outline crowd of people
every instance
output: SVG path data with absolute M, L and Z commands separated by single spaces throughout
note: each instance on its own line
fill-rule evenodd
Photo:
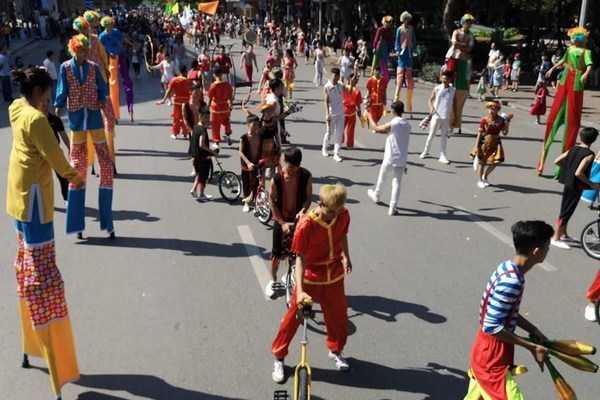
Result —
M 393 176 L 388 215 L 396 214 L 408 158 L 411 125 L 405 114 L 412 115 L 413 59 L 417 45 L 410 12 L 401 13 L 397 30 L 392 29 L 394 17 L 384 17 L 372 40 L 372 64 L 367 66 L 367 42 L 346 37 L 342 42 L 337 31 L 326 31 L 325 43 L 338 43 L 343 52 L 330 70 L 325 69 L 325 46 L 316 34 L 310 41 L 300 27 L 281 27 L 272 22 L 260 27 L 234 15 L 196 18 L 186 22 L 159 12 L 135 12 L 102 16 L 94 10 L 72 19 L 66 47 L 69 54 L 56 69 L 56 55 L 49 51 L 42 67 L 13 71 L 12 76 L 20 84 L 21 98 L 13 101 L 11 92 L 9 112 L 14 138 L 9 170 L 8 211 L 15 221 L 19 243 L 16 266 L 23 326 L 25 363 L 28 355 L 42 355 L 47 362 L 55 397 L 61 399 L 61 387 L 79 376 L 62 279 L 55 263 L 51 169 L 60 175 L 63 198 L 67 205 L 67 232 L 83 237 L 86 177 L 97 155 L 99 170 L 99 218 L 101 229 L 116 238 L 112 218 L 113 177 L 117 173 L 113 139 L 121 119 L 119 82 L 125 94 L 129 121 L 134 122 L 134 84 L 128 67 L 132 64 L 137 80 L 143 64 L 150 74 L 160 72 L 161 98 L 156 104 L 173 106 L 171 139 L 187 139 L 194 177 L 191 195 L 203 202 L 213 198 L 206 190 L 210 175 L 211 157 L 217 157 L 224 143 L 232 147 L 231 111 L 234 107 L 234 90 L 240 83 L 257 89 L 258 107 L 249 109 L 251 92 L 241 105 L 246 114 L 247 132 L 240 137 L 238 150 L 243 187 L 243 212 L 250 212 L 258 185 L 267 186 L 274 221 L 270 278 L 264 294 L 274 299 L 278 294 L 278 270 L 282 257 L 296 254 L 295 289 L 291 303 L 301 308 L 305 298 L 320 302 L 326 324 L 328 355 L 338 370 L 347 371 L 351 366 L 342 354 L 349 333 L 344 277 L 352 272 L 347 235 L 351 216 L 345 205 L 347 193 L 342 184 L 322 185 L 316 207 L 311 208 L 313 188 L 311 172 L 302 166 L 302 150 L 287 144 L 286 118 L 301 109 L 292 102 L 298 58 L 312 59 L 315 69 L 314 85 L 323 87 L 324 133 L 320 154 L 328 158 L 333 141 L 333 161 L 343 162 L 341 151 L 353 147 L 357 122 L 374 132 L 386 135 L 383 157 L 376 184 L 366 194 L 377 204 L 388 176 Z M 572 45 L 552 67 L 544 54 L 539 69 L 541 90 L 562 65 L 566 71 L 558 79 L 556 96 L 549 119 L 544 146 L 545 152 L 561 124 L 566 126 L 564 153 L 554 162 L 564 170 L 560 176 L 565 189 L 556 229 L 540 221 L 520 221 L 512 227 L 516 255 L 499 266 L 486 286 L 481 303 L 480 328 L 473 346 L 468 400 L 484 396 L 508 399 L 519 390 L 510 373 L 515 344 L 529 349 L 540 364 L 548 352 L 544 345 L 523 341 L 514 334 L 517 325 L 543 342 L 545 336 L 519 313 L 524 274 L 547 257 L 549 246 L 566 249 L 571 238 L 565 229 L 584 189 L 600 189 L 600 184 L 590 180 L 590 169 L 595 156 L 589 148 L 599 134 L 593 127 L 581 130 L 581 145 L 575 146 L 574 136 L 579 132 L 579 120 L 570 114 L 566 125 L 559 110 L 574 100 L 581 108 L 581 90 L 591 71 L 591 58 L 585 48 L 586 30 L 575 30 L 571 34 Z M 450 164 L 446 150 L 447 138 L 461 126 L 462 109 L 468 96 L 470 52 L 473 46 L 472 15 L 465 14 L 454 34 L 439 85 L 434 87 L 428 100 L 429 114 L 420 125 L 430 128 L 420 159 L 428 156 L 435 134 L 440 133 L 439 163 Z M 489 100 L 471 152 L 479 189 L 490 187 L 489 175 L 505 159 L 499 134 L 508 134 L 512 116 L 500 114 L 501 103 Z M 274 358 L 273 381 L 280 383 L 285 380 L 284 358 L 299 324 L 294 306 L 289 308 L 270 347 Z M 494 93 L 496 98 L 508 72 L 514 92 L 519 90 L 520 56 L 516 53 L 507 73 L 503 56 L 492 46 L 488 68 Z M 222 35 L 242 38 L 246 50 L 235 61 L 221 42 Z M 398 58 L 394 99 L 387 99 L 389 57 Z M 255 43 L 269 48 L 259 78 L 253 75 L 263 63 L 253 51 Z M 46 309 L 38 288 L 56 300 L 50 314 L 39 311 Z M 600 274 L 587 295 L 594 302 L 600 291 Z M 67 137 L 59 116 L 65 107 L 71 136 Z M 70 164 L 59 147 L 60 137 L 69 149 Z M 4 53 L 0 52 L 0 78 L 5 79 Z M 34 290 L 28 277 L 32 270 L 40 283 Z M 371 74 L 360 91 L 360 78 L 366 71 Z M 233 75 L 236 61 L 244 77 Z M 380 123 L 389 108 L 393 119 Z M 548 92 L 538 92 L 540 106 Z M 60 347 L 50 338 L 61 337 Z M 406 102 L 400 101 L 406 87 Z

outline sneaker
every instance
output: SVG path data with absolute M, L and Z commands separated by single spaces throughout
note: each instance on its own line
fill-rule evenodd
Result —
M 379 197 L 373 189 L 368 189 L 367 192 L 368 197 L 375 203 L 379 203 L 380 201 Z
M 322 151 L 322 156 L 324 157 L 328 157 L 329 155 L 326 149 L 327 148 L 323 148 Z
M 204 194 L 200 196 L 199 195 L 199 199 L 203 201 L 208 201 L 213 199 L 213 196 L 211 195 Z
M 189 176 L 195 176 L 196 174 L 196 172 L 195 171 L 191 171 L 189 174 Z
M 279 383 L 283 383 L 284 379 L 285 379 L 284 366 L 284 361 L 282 360 L 277 360 L 277 358 L 274 362 L 274 366 L 272 374 L 272 378 L 274 382 Z
M 595 313 L 595 305 L 593 304 L 588 304 L 585 309 L 584 315 L 585 319 L 591 322 L 595 322 L 597 321 Z
M 389 216 L 393 216 L 398 214 L 398 213 L 395 207 L 391 208 L 389 208 L 388 213 Z
M 190 191 L 190 195 L 195 198 L 199 197 L 198 196 L 196 192 L 197 191 L 193 189 L 191 190 Z
M 570 246 L 562 241 L 552 239 L 550 243 L 553 246 L 566 250 L 570 249 Z
M 428 153 L 428 152 L 424 150 L 419 156 L 420 159 L 423 159 L 427 157 Z
M 244 213 L 248 213 L 250 211 L 250 207 L 248 202 L 244 203 L 243 210 Z
M 333 159 L 333 160 L 337 162 L 341 162 L 342 160 L 341 156 L 338 154 L 334 154 Z
M 230 136 L 228 135 L 226 135 L 226 141 L 228 145 L 228 146 L 232 146 L 232 141 Z
M 270 298 L 273 298 L 275 294 L 275 281 L 271 280 L 270 279 L 265 288 L 265 295 Z
M 450 164 L 450 161 L 448 160 L 447 159 L 444 155 L 441 155 L 438 161 L 441 163 L 446 164 Z
M 482 181 L 478 181 L 477 184 L 478 187 L 482 189 L 486 187 L 485 183 Z
M 486 178 L 488 177 L 484 177 L 483 180 L 483 184 L 484 182 L 485 187 L 487 187 L 491 185 L 490 181 Z
M 177 134 L 176 137 L 178 139 L 182 139 L 185 137 L 181 134 Z
M 171 134 L 170 137 L 173 139 L 177 139 L 177 136 L 175 134 Z
M 334 353 L 330 351 L 329 353 L 329 357 L 334 363 L 337 369 L 341 371 L 345 371 L 349 370 L 350 367 L 348 363 L 341 355 L 341 353 Z
M 169 106 L 173 105 L 172 104 L 170 99 L 167 99 L 166 104 Z
M 561 241 L 566 242 L 579 243 L 579 240 L 576 238 L 566 235 L 561 237 Z

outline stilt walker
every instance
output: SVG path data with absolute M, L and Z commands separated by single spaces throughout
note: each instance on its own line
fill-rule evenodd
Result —
M 22 333 L 23 368 L 30 368 L 29 356 L 42 357 L 47 367 L 55 398 L 60 400 L 62 387 L 67 383 L 76 381 L 80 378 L 71 325 L 65 297 L 64 283 L 56 262 L 53 222 L 54 204 L 53 169 L 75 186 L 83 185 L 82 176 L 68 163 L 54 136 L 46 116 L 47 103 L 53 80 L 44 69 L 33 67 L 21 73 L 20 84 L 22 97 L 14 101 L 9 108 L 9 117 L 13 134 L 13 142 L 9 165 L 7 187 L 7 212 L 14 218 L 18 244 L 18 248 L 14 264 L 17 282 L 17 291 Z M 26 76 L 28 81 L 21 80 Z
M 125 93 L 128 111 L 130 119 L 133 123 L 133 103 L 134 99 L 132 82 L 129 76 L 129 69 L 127 60 L 127 56 L 124 52 L 121 43 L 124 41 L 132 47 L 135 45 L 125 34 L 118 29 L 114 27 L 115 21 L 110 17 L 106 16 L 101 19 L 100 23 L 104 30 L 99 37 L 105 49 L 109 56 L 109 75 L 110 96 L 116 120 L 120 120 L 119 101 L 119 90 L 118 86 L 119 76 Z
M 373 53 L 374 51 L 371 74 L 374 75 L 374 70 L 378 68 L 382 77 L 383 77 L 384 93 L 386 92 L 387 87 L 390 77 L 388 70 L 389 55 L 390 51 L 394 46 L 394 37 L 391 29 L 392 17 L 388 15 L 382 18 L 382 26 L 377 29 L 373 42 Z M 383 103 L 385 109 L 386 100 L 384 96 Z
M 413 61 L 413 53 L 416 46 L 416 39 L 414 29 L 410 23 L 412 18 L 411 14 L 406 11 L 400 15 L 400 21 L 402 24 L 396 31 L 395 44 L 394 49 L 398 56 L 398 60 L 396 82 L 396 87 L 394 100 L 400 100 L 402 87 L 406 83 L 407 89 L 406 112 L 411 114 L 412 119 L 412 101 L 414 86 L 414 80 L 412 75 Z
M 538 163 L 537 171 L 538 175 L 542 174 L 546 157 L 560 126 L 565 125 L 562 143 L 562 153 L 572 148 L 575 144 L 580 127 L 583 106 L 584 86 L 587 81 L 592 68 L 592 61 L 591 50 L 584 48 L 589 34 L 585 28 L 577 27 L 569 29 L 568 34 L 572 43 L 565 53 L 562 59 L 550 69 L 546 75 L 547 78 L 558 68 L 565 65 L 565 69 L 559 80 L 553 104 L 547 120 L 546 130 Z M 556 167 L 553 177 L 557 178 L 560 172 L 560 168 Z
M 451 55 L 447 62 L 447 69 L 453 73 L 454 79 L 453 83 L 456 90 L 456 107 L 450 119 L 450 126 L 459 129 L 459 134 L 461 129 L 463 108 L 469 93 L 469 84 L 470 80 L 468 64 L 471 58 L 471 51 L 474 45 L 474 35 L 470 32 L 470 28 L 475 18 L 470 14 L 465 14 L 461 19 L 461 28 L 457 29 L 453 32 L 451 41 L 452 47 Z
M 95 63 L 88 61 L 90 42 L 85 35 L 80 34 L 71 38 L 69 42 L 69 50 L 73 58 L 63 63 L 60 68 L 55 104 L 56 114 L 60 116 L 60 109 L 66 105 L 68 109 L 69 124 L 72 132 L 71 143 L 71 159 L 76 170 L 85 178 L 87 174 L 87 157 L 86 134 L 89 130 L 98 157 L 100 170 L 99 209 L 100 230 L 106 230 L 114 239 L 114 231 L 112 213 L 112 205 L 114 166 L 105 137 L 104 126 L 101 111 L 103 104 L 107 99 L 108 89 L 106 83 L 102 78 L 100 69 Z M 67 234 L 76 233 L 80 239 L 85 228 L 85 185 L 81 188 L 77 188 L 71 185 L 69 189 L 67 212 Z

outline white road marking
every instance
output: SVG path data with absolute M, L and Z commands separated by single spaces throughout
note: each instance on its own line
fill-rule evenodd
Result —
M 481 220 L 476 216 L 464 208 L 459 206 L 458 205 L 457 209 L 461 210 L 465 216 L 492 235 L 512 248 L 513 244 L 512 238 L 496 229 L 492 225 Z M 545 270 L 551 272 L 559 269 L 548 262 L 545 262 L 539 265 Z
M 270 299 L 264 295 L 264 289 L 270 280 L 269 269 L 270 268 L 262 257 L 257 248 L 256 242 L 248 225 L 237 226 L 237 230 L 244 245 L 260 287 L 263 294 L 266 300 L 270 301 Z

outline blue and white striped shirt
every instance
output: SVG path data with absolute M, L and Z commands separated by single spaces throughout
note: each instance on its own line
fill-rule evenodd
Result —
M 482 314 L 484 316 L 481 329 L 484 333 L 492 335 L 499 333 L 502 329 L 506 328 L 514 332 L 516 328 L 517 317 L 525 282 L 524 278 L 516 266 L 510 261 L 505 261 L 499 265 L 488 281 L 480 303 L 480 322 Z M 486 297 L 488 297 L 487 304 L 484 310 L 484 305 Z

